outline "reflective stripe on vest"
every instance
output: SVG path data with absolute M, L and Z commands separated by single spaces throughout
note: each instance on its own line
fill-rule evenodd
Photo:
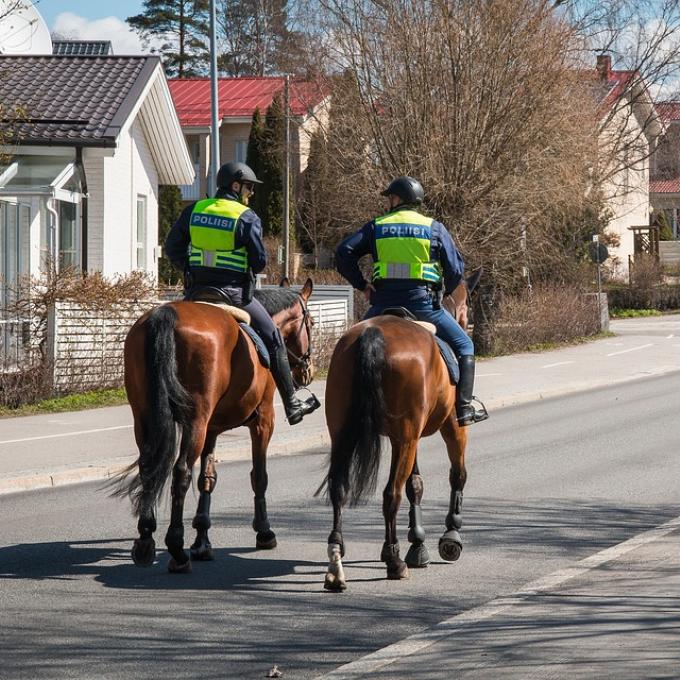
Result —
M 394 279 L 409 279 L 437 283 L 441 281 L 441 269 L 439 263 L 430 261 L 430 255 L 433 220 L 411 210 L 400 210 L 375 219 L 375 244 L 378 258 L 373 267 L 373 280 Z
M 238 220 L 248 207 L 236 201 L 221 198 L 198 201 L 192 210 L 189 227 L 191 242 L 189 261 L 190 266 L 210 267 L 241 272 L 248 272 L 248 260 L 245 248 L 235 248 L 235 230 Z

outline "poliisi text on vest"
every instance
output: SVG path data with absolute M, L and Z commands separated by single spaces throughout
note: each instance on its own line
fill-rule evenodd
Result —
M 431 239 L 431 230 L 428 226 L 405 224 L 385 224 L 377 226 L 376 233 L 376 238 L 390 238 L 407 237 L 423 239 Z
M 218 229 L 229 230 L 229 231 L 233 230 L 235 223 L 233 219 L 220 216 L 201 213 L 194 213 L 191 217 L 191 226 L 205 226 Z

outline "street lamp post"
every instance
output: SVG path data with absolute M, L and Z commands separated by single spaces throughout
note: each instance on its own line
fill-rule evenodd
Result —
M 215 0 L 210 0 L 210 69 L 211 91 L 211 108 L 210 163 L 209 180 L 208 184 L 209 188 L 209 196 L 214 196 L 216 192 L 216 185 L 219 162 L 218 97 L 217 62 L 216 35 L 216 5 Z

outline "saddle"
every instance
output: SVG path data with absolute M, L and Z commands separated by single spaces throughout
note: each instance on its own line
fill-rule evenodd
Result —
M 215 306 L 232 315 L 238 323 L 240 328 L 252 342 L 256 349 L 260 361 L 264 367 L 270 368 L 271 363 L 269 353 L 263 341 L 254 329 L 250 326 L 251 320 L 250 314 L 241 308 L 231 305 L 228 297 L 220 288 L 209 286 L 203 286 L 201 287 L 193 288 L 186 297 L 188 301 Z
M 433 334 L 442 358 L 448 370 L 450 380 L 453 385 L 457 384 L 460 375 L 458 363 L 454 353 L 450 345 L 436 335 L 436 326 L 430 322 L 424 321 L 419 321 L 411 311 L 403 307 L 391 307 L 383 310 L 381 314 L 386 315 L 394 316 L 416 323 Z

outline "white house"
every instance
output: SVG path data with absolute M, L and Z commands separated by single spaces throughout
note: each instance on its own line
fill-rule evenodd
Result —
M 50 259 L 60 267 L 69 266 L 110 276 L 142 270 L 154 275 L 157 271 L 158 184 L 188 184 L 194 181 L 194 170 L 160 60 L 149 56 L 88 56 L 24 55 L 0 57 L 0 100 L 5 112 L 19 105 L 22 109 L 11 144 L 0 148 L 3 158 L 0 168 L 0 273 L 3 295 L 25 274 L 37 275 Z
M 610 55 L 600 55 L 597 59 L 597 93 L 600 104 L 600 149 L 604 165 L 602 171 L 609 176 L 604 188 L 611 217 L 607 230 L 618 238 L 619 245 L 610 249 L 612 260 L 609 264 L 617 278 L 624 278 L 628 276 L 629 263 L 639 249 L 640 245 L 649 235 L 650 213 L 650 160 L 660 137 L 665 133 L 665 126 L 659 115 L 641 74 L 637 71 L 613 70 Z

